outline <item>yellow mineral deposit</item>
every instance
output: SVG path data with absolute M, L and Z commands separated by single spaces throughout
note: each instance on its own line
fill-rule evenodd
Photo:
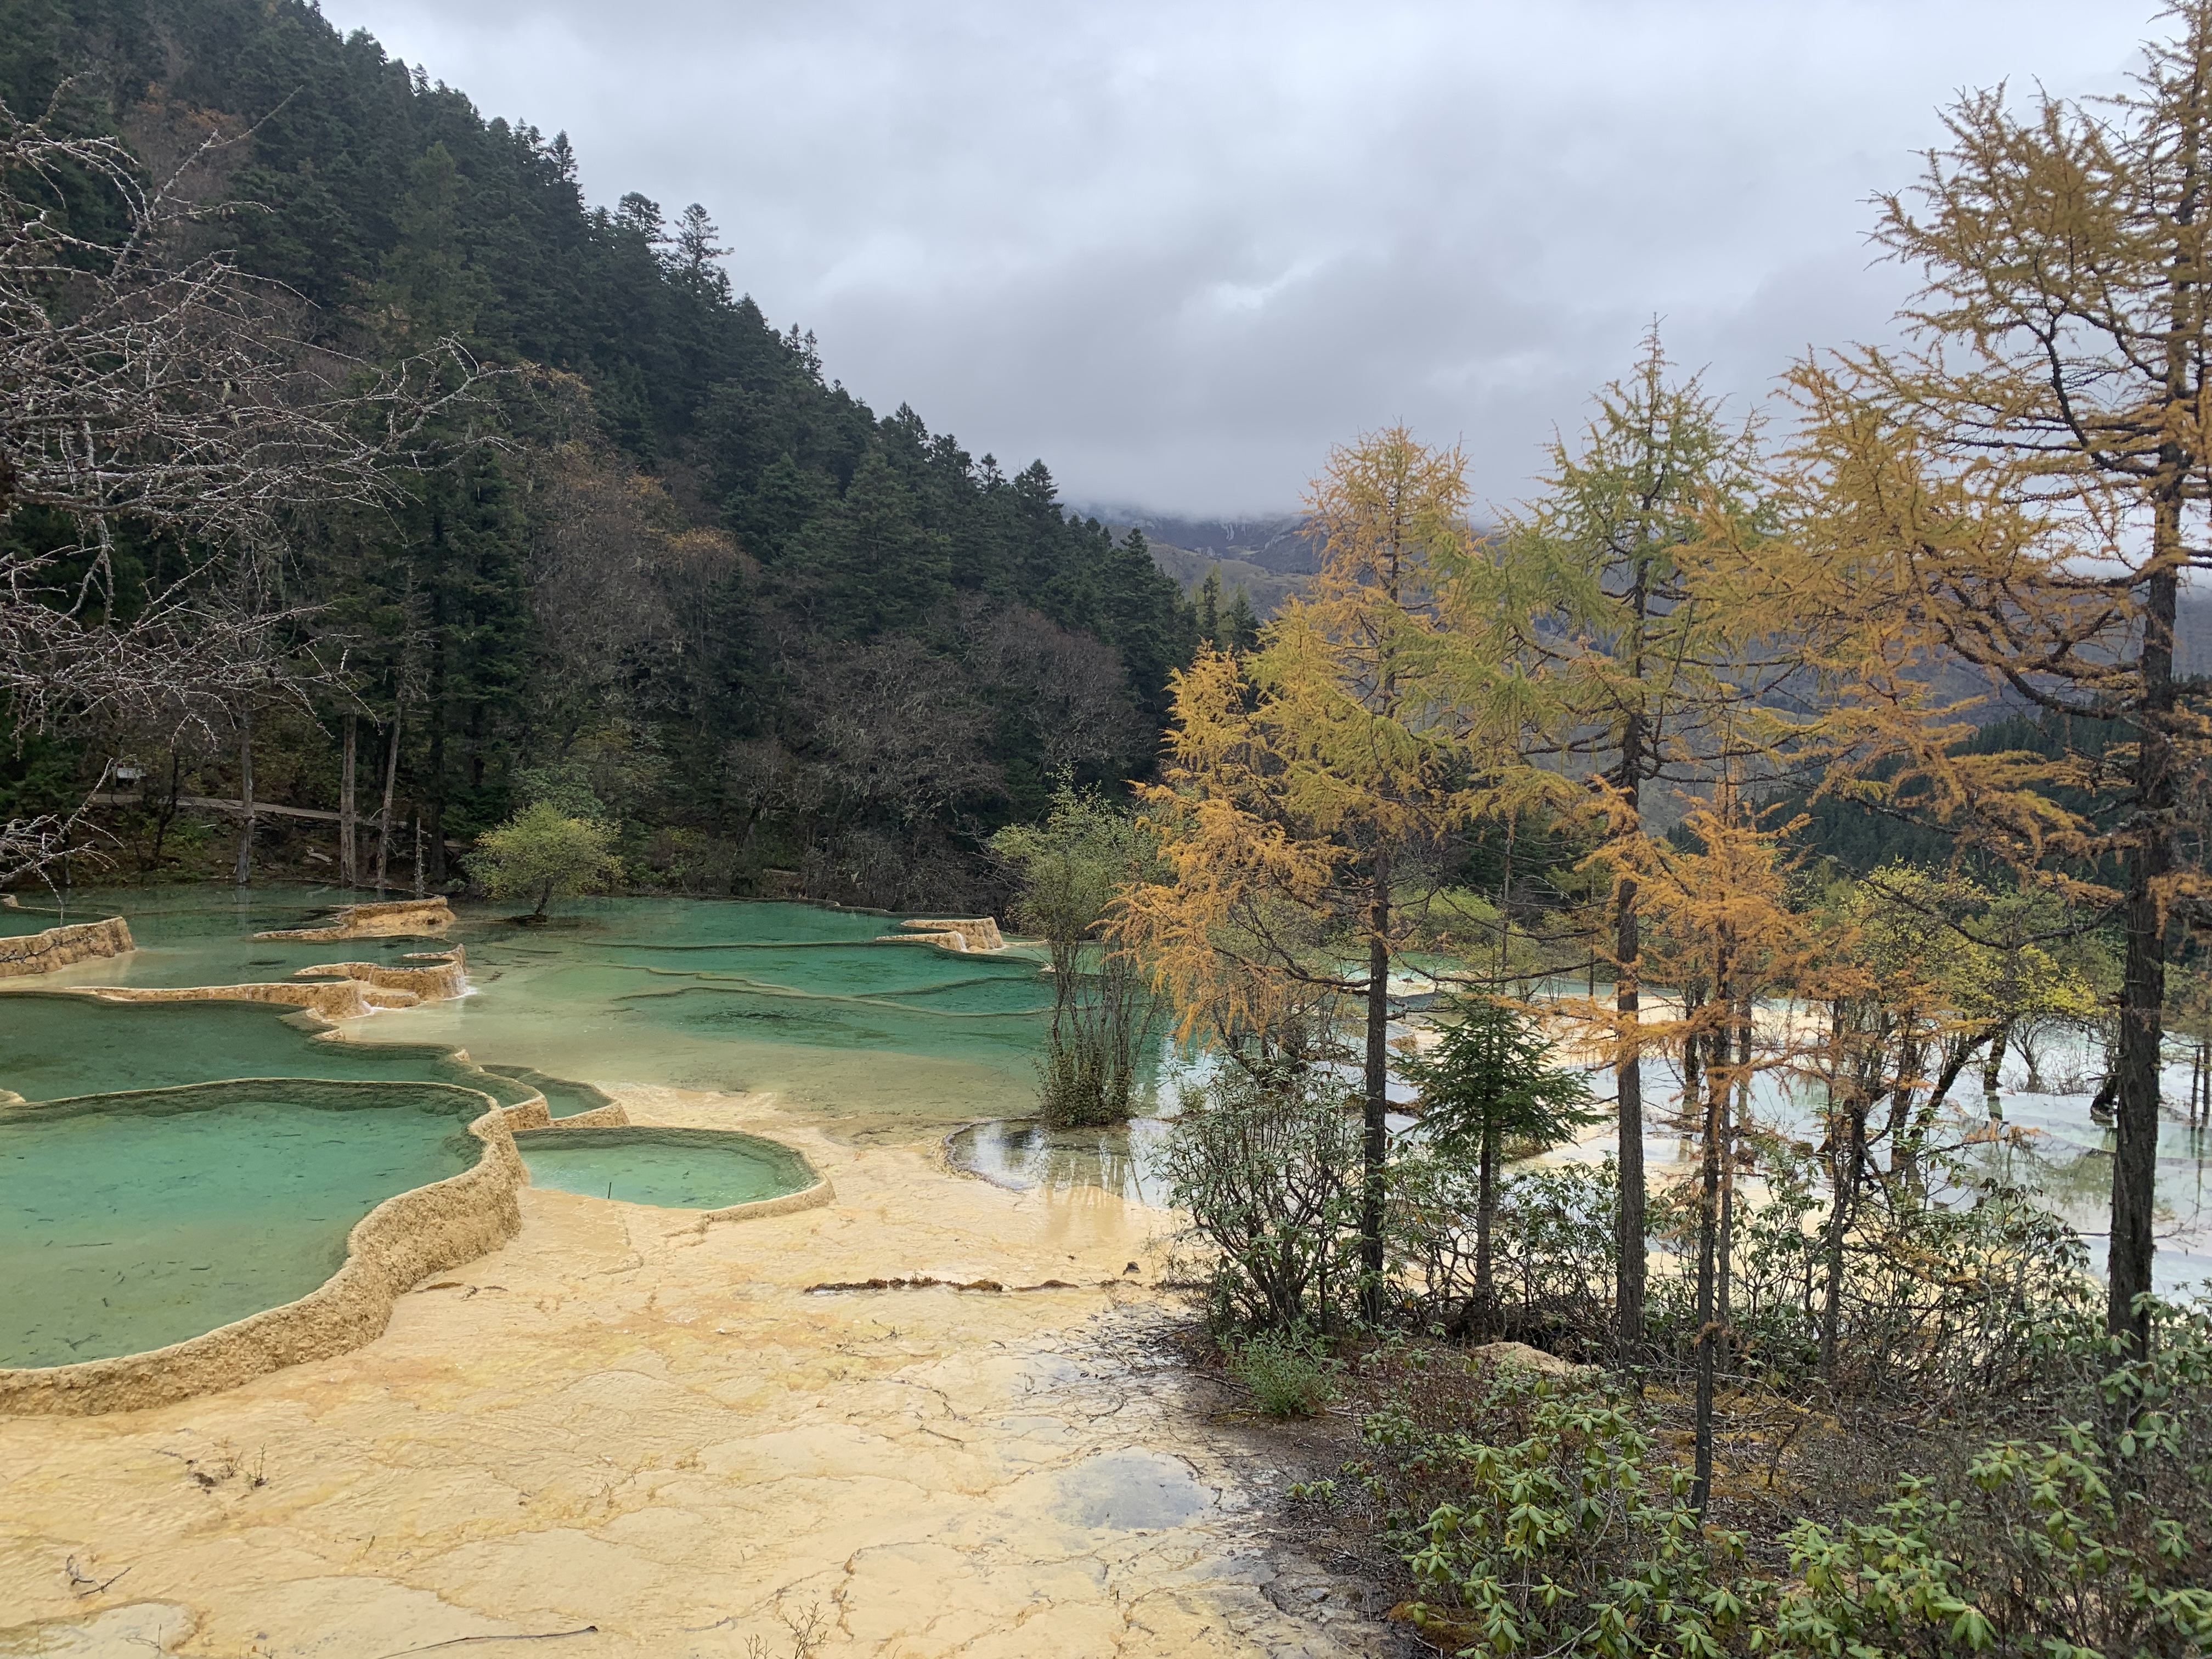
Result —
M 899 933 L 883 936 L 881 942 L 903 942 L 926 944 L 957 953 L 994 952 L 1004 950 L 1005 942 L 994 917 L 957 919 L 915 919 L 901 921 Z
M 1153 1349 L 1160 1293 L 1145 1285 L 1165 1216 L 1098 1191 L 1021 1194 L 946 1173 L 927 1147 L 852 1146 L 778 1111 L 768 1097 L 635 1088 L 620 1097 L 635 1122 L 759 1132 L 799 1148 L 832 1183 L 830 1203 L 731 1222 L 526 1188 L 514 1240 L 401 1296 L 384 1335 L 340 1356 L 294 1365 L 204 1397 L 99 1417 L 0 1418 L 2 1655 L 135 1655 L 381 1659 L 466 1641 L 472 1651 L 662 1659 L 812 1653 L 903 1659 L 1364 1654 L 1383 1650 L 1382 1628 L 1347 1611 L 1334 1621 L 1283 1609 L 1327 1605 L 1322 1576 L 1260 1545 L 1251 1486 L 1202 1395 Z M 920 1278 L 939 1286 L 827 1292 L 811 1286 Z
M 329 941 L 434 933 L 452 926 L 455 919 L 447 899 L 441 896 L 337 906 L 329 912 L 330 920 L 323 925 L 303 928 L 268 931 L 252 936 L 260 940 Z
M 127 922 L 118 916 L 84 923 L 64 925 L 34 933 L 0 938 L 0 979 L 41 975 L 83 962 L 122 955 L 135 948 Z
M 100 985 L 71 988 L 112 1001 L 150 1002 L 251 1000 L 302 1007 L 331 1020 L 355 1018 L 382 1009 L 410 1007 L 425 1001 L 449 1000 L 465 994 L 467 985 L 465 951 L 458 945 L 446 951 L 406 954 L 399 965 L 353 962 L 303 967 L 286 981 L 191 987 L 143 987 Z M 319 932 L 258 936 L 271 938 L 319 937 Z

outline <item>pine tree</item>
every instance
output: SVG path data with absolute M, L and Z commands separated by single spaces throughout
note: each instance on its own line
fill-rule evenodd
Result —
M 1220 647 L 1235 653 L 1242 653 L 1255 648 L 1259 640 L 1260 624 L 1242 585 L 1234 590 L 1230 605 L 1221 615 L 1219 624 L 1221 637 Z

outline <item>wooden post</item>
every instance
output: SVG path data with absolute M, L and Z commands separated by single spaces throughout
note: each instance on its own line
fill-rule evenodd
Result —
M 340 873 L 343 884 L 349 889 L 357 886 L 356 801 L 356 714 L 349 710 L 343 717 L 343 741 L 341 777 L 339 837 Z
M 386 887 L 394 790 L 404 703 L 395 706 L 394 720 L 389 739 L 380 810 L 375 880 L 376 890 L 381 895 Z
M 241 703 L 239 717 L 243 818 L 237 847 L 234 872 L 234 884 L 243 887 L 250 883 L 252 872 L 252 846 L 256 826 L 250 704 Z

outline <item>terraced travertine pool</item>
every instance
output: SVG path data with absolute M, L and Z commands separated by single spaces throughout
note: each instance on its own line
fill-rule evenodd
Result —
M 814 1174 L 800 1156 L 771 1140 L 717 1131 L 612 1127 L 536 1131 L 516 1137 L 534 1185 L 568 1193 L 666 1208 L 714 1210 L 747 1204 L 793 1193 L 812 1182 Z
M 877 944 L 896 919 L 794 904 L 636 898 L 572 901 L 545 928 L 514 927 L 499 908 L 464 907 L 447 937 L 467 949 L 471 996 L 346 1024 L 344 1039 L 366 1045 L 421 1044 L 570 1079 L 726 1091 L 773 1090 L 787 1105 L 835 1119 L 842 1134 L 905 1139 L 933 1125 L 1025 1113 L 1033 1099 L 1033 1060 L 1050 997 L 1036 958 L 1018 947 L 1000 957 L 955 956 L 914 944 Z M 343 893 L 295 887 L 231 890 L 171 889 L 113 895 L 141 949 L 43 977 L 40 985 L 216 985 L 286 977 L 297 968 L 340 959 L 392 960 L 422 945 L 409 939 L 326 942 L 252 940 L 250 933 L 295 927 Z M 216 1046 L 286 1052 L 286 1036 L 248 1038 L 234 1025 Z M 0 1086 L 27 1090 L 0 1059 Z
M 401 1083 L 366 1090 L 259 1082 L 144 1096 L 115 1095 L 0 1115 L 0 1272 L 9 1287 L 0 1325 L 0 1367 L 48 1367 L 161 1348 L 308 1294 L 343 1265 L 348 1231 L 386 1198 L 459 1174 L 476 1163 L 480 1149 L 463 1127 L 483 1109 L 478 1096 L 448 1086 Z
M 118 1005 L 63 993 L 61 987 L 222 985 L 278 978 L 331 960 L 396 961 L 422 939 L 260 940 L 253 933 L 300 926 L 345 895 L 318 888 L 105 891 L 70 919 L 120 909 L 140 945 L 137 952 L 0 987 L 0 1086 L 36 1103 L 248 1078 L 451 1085 L 507 1105 L 542 1094 L 556 1117 L 605 1104 L 601 1085 L 766 1092 L 850 1142 L 920 1140 L 984 1119 L 951 1143 L 956 1162 L 1001 1184 L 1041 1190 L 1096 1186 L 1156 1205 L 1166 1197 L 1157 1163 L 1159 1127 L 1053 1134 L 1025 1122 L 1049 993 L 1034 955 L 961 956 L 880 939 L 894 919 L 799 905 L 665 899 L 579 901 L 546 928 L 520 929 L 494 908 L 465 908 L 447 936 L 469 952 L 471 995 L 344 1022 L 335 1030 L 282 1008 L 240 1001 Z M 321 1282 L 342 1256 L 345 1228 L 382 1197 L 446 1172 L 452 1125 L 410 1162 L 359 1117 L 345 1122 L 265 1085 L 238 1109 L 175 1115 L 139 1132 L 119 1127 L 133 1107 L 90 1101 L 31 1137 L 18 1114 L 0 1114 L 0 1198 L 13 1219 L 0 1235 L 0 1272 L 40 1289 L 10 1299 L 24 1313 L 0 1319 L 0 1364 L 44 1364 L 168 1341 Z M 538 1185 L 665 1207 L 717 1208 L 788 1190 L 807 1180 L 767 1143 L 714 1150 L 631 1133 L 567 1144 L 524 1136 L 524 1159 Z M 2110 1162 L 2079 1101 L 2015 1095 L 2011 1121 L 2039 1131 L 2035 1151 L 2005 1152 L 2003 1176 L 2044 1189 L 2094 1242 Z M 2161 1147 L 2161 1281 L 2180 1285 L 2212 1272 L 2204 1201 L 2205 1136 L 2169 1124 Z M 143 1266 L 127 1292 L 64 1331 L 55 1310 L 77 1302 L 90 1271 L 116 1271 L 133 1247 Z M 261 1169 L 281 1146 L 321 1149 L 255 1210 L 232 1179 Z M 207 1262 L 192 1218 L 228 1204 L 254 1216 Z M 78 1206 L 94 1234 L 114 1216 L 143 1215 L 138 1245 L 70 1231 Z M 157 1318 L 133 1316 L 195 1276 L 210 1290 Z M 283 1233 L 282 1210 L 320 1242 L 272 1252 L 250 1242 Z M 26 932 L 62 918 L 37 905 L 0 910 L 0 926 Z M 1769 1115 L 1785 1123 L 1805 1115 L 1777 1086 Z M 1660 1164 L 1675 1150 L 1656 1117 L 1649 1155 Z M 128 1163 L 104 1161 L 94 1148 L 130 1139 Z
M 0 1087 L 38 1104 L 0 1110 L 0 1274 L 22 1288 L 0 1316 L 0 1366 L 47 1366 L 159 1348 L 306 1294 L 343 1263 L 348 1231 L 381 1200 L 471 1168 L 481 1149 L 460 1128 L 488 1107 L 544 1098 L 556 1119 L 608 1103 L 598 1083 L 779 1091 L 789 1103 L 837 1111 L 848 1133 L 904 1138 L 995 1110 L 1021 1110 L 1047 998 L 1031 957 L 957 957 L 915 944 L 879 943 L 887 919 L 796 905 L 635 900 L 590 902 L 526 933 L 495 911 L 468 912 L 442 938 L 467 948 L 472 990 L 465 998 L 330 1024 L 283 1007 L 242 1000 L 110 1003 L 72 988 L 223 986 L 280 979 L 333 960 L 392 961 L 424 947 L 421 938 L 283 940 L 252 935 L 303 925 L 343 895 L 307 888 L 102 893 L 130 921 L 139 950 L 8 986 L 0 996 Z M 669 1208 L 720 1209 L 802 1190 L 817 1179 L 805 1160 L 775 1143 L 735 1133 L 631 1127 L 525 1133 L 516 1141 L 533 1182 L 559 1190 Z M 35 906 L 0 915 L 27 930 L 105 912 L 83 905 L 68 918 Z

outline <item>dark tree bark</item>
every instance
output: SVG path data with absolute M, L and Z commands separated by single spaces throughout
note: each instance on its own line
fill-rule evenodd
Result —
M 1369 917 L 1369 968 L 1366 1015 L 1362 1189 L 1359 1247 L 1363 1277 L 1362 1309 L 1370 1323 L 1380 1324 L 1384 1313 L 1386 1267 L 1383 1231 L 1387 1193 L 1389 1035 L 1389 997 L 1388 981 L 1390 915 L 1389 860 L 1387 854 L 1377 856 Z
M 358 874 L 356 794 L 357 714 L 349 711 L 343 716 L 340 800 L 340 840 L 339 858 L 341 882 L 349 890 L 357 885 Z
M 2160 1099 L 2160 1066 L 2166 953 L 2166 923 L 2160 890 L 2173 868 L 2174 783 L 2166 723 L 2173 712 L 2172 637 L 2178 597 L 2178 578 L 2170 571 L 2151 577 L 2142 654 L 2143 713 L 2136 724 L 2138 752 L 2133 781 L 2139 832 L 2126 860 L 2125 940 L 2116 1074 L 2118 1082 L 2108 1288 L 2107 1331 L 2130 1339 L 2138 1355 L 2146 1351 L 2149 1316 L 2138 1303 L 2152 1291 L 2153 1218 Z M 2161 533 L 2170 515 L 2175 544 L 2179 538 L 2179 500 L 2159 503 Z
M 386 889 L 392 824 L 392 810 L 404 702 L 395 705 L 393 722 L 388 742 L 379 823 L 379 836 L 374 886 L 380 896 Z
M 1724 1026 L 1710 1042 L 1705 1073 L 1705 1106 L 1700 1166 L 1694 1350 L 1693 1479 L 1690 1496 L 1691 1506 L 1703 1516 L 1710 1501 L 1713 1459 L 1713 1425 L 1718 1336 L 1717 1299 L 1717 1252 L 1723 1131 L 1728 1110 L 1728 1036 Z

